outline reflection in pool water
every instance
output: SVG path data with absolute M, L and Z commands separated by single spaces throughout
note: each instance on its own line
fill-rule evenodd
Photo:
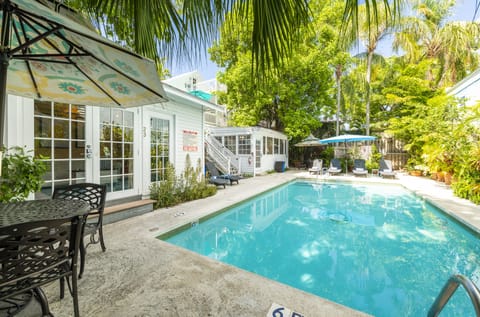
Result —
M 444 284 L 451 275 L 458 273 L 466 275 L 478 285 L 480 281 L 480 246 L 478 238 L 447 217 L 432 206 L 399 186 L 329 183 L 294 182 L 250 200 L 192 228 L 167 239 L 169 242 L 331 300 L 377 316 L 425 316 Z M 466 291 L 459 289 L 442 312 L 442 316 L 473 316 L 474 312 Z

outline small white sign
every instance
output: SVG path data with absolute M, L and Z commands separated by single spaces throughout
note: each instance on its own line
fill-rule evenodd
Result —
M 273 302 L 267 314 L 267 317 L 304 317 L 306 316 L 302 314 L 284 306 Z

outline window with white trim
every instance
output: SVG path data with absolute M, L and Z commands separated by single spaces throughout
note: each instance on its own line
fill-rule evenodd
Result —
M 170 136 L 169 131 L 169 121 L 167 120 L 156 118 L 151 118 L 150 126 L 151 132 L 150 144 L 151 160 L 151 182 L 161 181 L 165 179 L 165 171 L 169 162 L 169 156 L 170 152 L 169 141 Z
M 249 135 L 239 135 L 238 138 L 238 154 L 244 154 L 248 155 L 252 153 L 251 148 L 251 136 Z
M 134 127 L 134 113 L 127 110 L 112 108 L 100 108 L 100 183 L 107 185 L 107 192 L 116 192 L 128 190 L 134 188 L 134 153 L 133 149 Z
M 48 167 L 48 171 L 43 178 L 45 182 L 39 192 L 35 194 L 35 199 L 39 199 L 50 198 L 55 188 L 76 183 L 85 182 L 86 178 L 85 143 L 85 106 L 34 100 L 34 154 L 36 158 L 43 158 Z

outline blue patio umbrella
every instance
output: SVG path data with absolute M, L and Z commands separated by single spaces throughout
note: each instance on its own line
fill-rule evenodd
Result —
M 319 143 L 322 144 L 340 143 L 344 143 L 345 147 L 345 154 L 346 152 L 346 143 L 354 142 L 367 141 L 372 141 L 376 139 L 376 137 L 372 136 L 363 135 L 346 134 L 333 137 L 332 137 L 319 140 Z M 346 172 L 344 173 L 347 173 L 347 165 L 346 168 Z
M 376 139 L 376 137 L 372 136 L 361 135 L 346 134 L 324 139 L 319 140 L 320 144 L 339 143 L 355 142 L 366 141 L 372 141 Z

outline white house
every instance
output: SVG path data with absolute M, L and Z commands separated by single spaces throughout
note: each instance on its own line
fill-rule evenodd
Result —
M 454 86 L 448 89 L 447 88 L 447 93 L 460 99 L 466 106 L 470 106 L 474 105 L 480 101 L 480 69 L 477 69 Z
M 218 98 L 215 92 L 222 91 L 226 91 L 226 86 L 218 83 L 216 79 L 204 80 L 198 71 L 193 71 L 178 75 L 168 79 L 164 80 L 164 82 L 172 86 L 208 101 L 218 105 Z M 227 115 L 225 107 L 219 104 L 218 110 L 208 109 L 204 114 L 204 124 L 210 127 L 227 126 Z
M 286 135 L 277 131 L 260 127 L 218 127 L 208 129 L 205 140 L 206 144 L 206 153 L 207 159 L 215 162 L 217 166 L 226 173 L 230 173 L 233 171 L 244 174 L 255 175 L 275 170 L 279 171 L 288 167 L 288 139 Z
M 193 165 L 204 164 L 204 112 L 208 110 L 222 111 L 217 105 L 191 95 L 164 83 L 164 90 L 169 101 L 164 103 L 128 109 L 84 106 L 40 101 L 9 94 L 6 111 L 7 119 L 5 141 L 6 147 L 19 146 L 33 150 L 35 156 L 43 155 L 50 168 L 46 175 L 42 190 L 31 197 L 37 199 L 50 197 L 55 187 L 71 183 L 88 182 L 107 184 L 107 200 L 130 198 L 135 199 L 148 196 L 150 183 L 160 178 L 167 162 L 172 163 L 178 173 L 183 171 L 187 153 Z

